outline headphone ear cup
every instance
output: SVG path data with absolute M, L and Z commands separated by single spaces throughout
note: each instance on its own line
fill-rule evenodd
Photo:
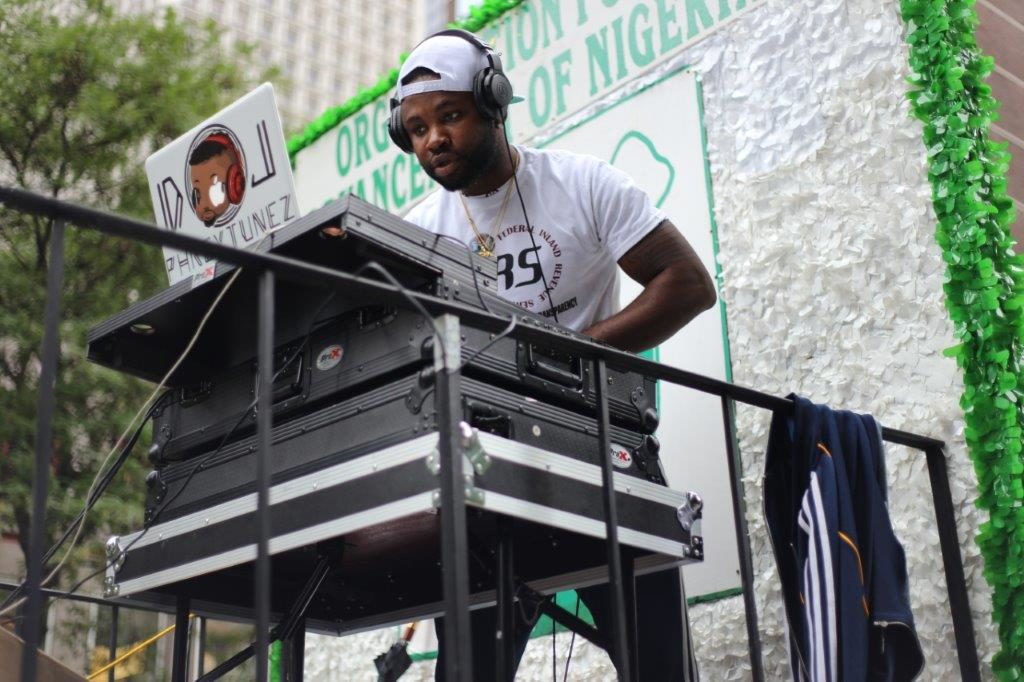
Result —
M 228 201 L 232 204 L 239 204 L 243 198 L 245 187 L 245 182 L 244 173 L 238 163 L 231 165 L 227 171 L 226 188 Z
M 493 71 L 490 75 L 488 89 L 495 104 L 498 108 L 503 110 L 512 102 L 513 96 L 513 90 L 512 85 L 504 72 L 500 71 Z
M 490 81 L 493 74 L 489 68 L 479 70 L 474 77 L 473 86 L 473 94 L 476 107 L 481 116 L 488 121 L 496 121 L 500 120 L 500 111 L 494 105 L 490 90 Z
M 406 153 L 413 153 L 413 145 L 402 122 L 401 113 L 401 107 L 397 100 L 392 97 L 390 115 L 388 121 L 388 132 L 391 139 L 399 149 Z
M 513 93 L 512 86 L 506 75 L 502 71 L 486 68 L 478 72 L 474 78 L 474 98 L 478 109 L 483 117 L 493 121 L 504 121 L 507 111 L 508 104 L 512 101 Z

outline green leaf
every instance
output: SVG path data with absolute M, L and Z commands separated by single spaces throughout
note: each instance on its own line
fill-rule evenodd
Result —
M 935 235 L 947 268 L 943 287 L 946 304 L 958 344 L 942 351 L 946 357 L 955 357 L 965 380 L 960 402 L 966 423 L 965 435 L 978 479 L 977 507 L 987 512 L 989 520 L 980 526 L 977 541 L 985 561 L 984 575 L 992 587 L 993 620 L 999 624 L 1000 651 L 993 661 L 993 669 L 999 680 L 1018 680 L 1024 668 L 1024 443 L 1024 414 L 1018 394 L 1024 349 L 1024 272 L 1021 257 L 1014 254 L 1012 233 L 1015 205 L 1007 195 L 1007 146 L 990 140 L 987 132 L 999 109 L 985 80 L 995 62 L 980 53 L 973 33 L 978 23 L 973 0 L 901 0 L 900 9 L 907 26 L 908 60 L 913 75 L 908 96 L 913 114 L 924 122 L 924 137 L 937 224 Z
M 953 346 L 945 348 L 941 353 L 946 357 L 957 357 L 961 352 L 962 347 L 963 349 L 963 344 L 958 344 Z

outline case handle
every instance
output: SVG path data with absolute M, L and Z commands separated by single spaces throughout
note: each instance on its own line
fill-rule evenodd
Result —
M 583 385 L 583 373 L 582 362 L 579 357 L 569 356 L 564 359 L 547 356 L 536 353 L 533 344 L 526 344 L 525 349 L 525 367 L 527 372 L 538 378 L 546 380 L 559 385 L 577 390 L 581 389 Z
M 513 426 L 511 416 L 507 413 L 501 411 L 490 405 L 469 399 L 465 399 L 464 403 L 466 420 L 470 426 L 482 432 L 489 433 L 511 439 L 513 435 Z

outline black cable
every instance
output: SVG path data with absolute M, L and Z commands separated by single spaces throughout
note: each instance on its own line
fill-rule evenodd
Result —
M 84 523 L 84 519 L 86 514 L 96 502 L 108 486 L 113 479 L 113 477 L 127 459 L 128 455 L 133 448 L 138 439 L 145 424 L 162 405 L 161 404 L 168 396 L 173 395 L 174 391 L 166 391 L 149 409 L 146 415 L 124 449 L 110 469 L 99 479 L 99 483 L 95 491 L 87 501 L 87 506 L 79 515 L 55 546 L 50 549 L 44 557 L 43 562 L 52 557 L 58 547 L 66 541 L 71 529 L 77 527 L 80 523 Z M 239 268 L 223 288 L 199 324 L 199 327 L 189 343 L 181 357 L 175 362 L 172 368 L 160 383 L 162 385 L 190 350 L 199 333 L 205 325 L 208 318 L 223 296 L 225 292 L 232 284 L 241 272 Z M 68 591 L 68 594 L 72 594 L 78 590 L 85 582 L 111 566 L 114 563 L 111 561 L 76 584 L 73 589 Z M 14 594 L 8 596 L 3 605 L 0 605 L 0 613 L 5 608 L 7 608 Z M 321 311 L 323 306 L 333 297 L 334 293 L 333 290 L 318 310 L 314 317 Z M 147 526 L 143 531 L 129 546 L 129 547 L 144 535 L 149 526 Z M 14 591 L 16 593 L 24 588 L 24 582 L 18 589 Z M 312 322 L 309 333 L 312 334 Z M 294 361 L 294 356 L 289 362 Z M 47 580 L 53 576 L 47 576 Z M 308 342 L 308 334 L 306 340 Z
M 409 294 L 407 288 L 403 286 L 382 266 L 374 261 L 370 261 L 356 270 L 354 274 L 359 275 L 364 269 L 372 269 L 384 275 L 386 279 L 402 293 L 424 318 L 428 320 L 433 328 L 439 340 L 443 337 L 434 319 L 418 300 Z M 511 315 L 510 324 L 501 332 L 459 365 L 460 372 L 470 363 L 496 343 L 510 334 L 517 324 L 516 315 Z M 422 393 L 422 398 L 426 398 L 433 390 L 433 385 Z M 478 294 L 483 304 L 482 294 L 477 288 Z M 442 341 L 442 353 L 446 352 Z M 437 235 L 453 239 L 455 239 L 446 235 Z M 485 307 L 488 312 L 492 314 L 490 310 Z
M 119 554 L 104 565 L 75 584 L 67 593 L 71 594 L 76 593 L 85 583 L 111 567 L 121 556 L 125 556 L 132 547 L 145 536 L 148 531 L 157 521 L 160 515 L 187 487 L 195 475 L 207 462 L 221 451 L 231 436 L 251 414 L 258 400 L 257 396 L 246 408 L 242 413 L 239 419 L 225 435 L 215 450 L 198 459 L 196 465 L 192 467 L 184 481 L 171 497 L 166 500 L 152 516 L 149 522 L 144 523 L 143 529 Z M 280 371 L 274 375 L 274 381 L 279 376 Z M 281 371 L 288 367 L 286 363 L 281 369 Z
M 408 289 L 405 287 L 385 268 L 375 261 L 369 261 L 358 268 L 352 275 L 358 276 L 367 269 L 373 270 L 380 274 L 405 297 L 420 314 L 429 321 L 435 332 L 439 340 L 443 340 L 443 335 L 435 320 L 418 300 L 410 294 Z M 447 366 L 447 352 L 443 341 L 441 344 L 441 351 L 445 358 L 445 363 Z
M 216 449 L 208 453 L 197 461 L 196 465 L 192 467 L 184 481 L 171 497 L 166 500 L 152 516 L 149 522 L 144 524 L 142 532 L 137 536 L 120 552 L 119 556 L 112 559 L 107 563 L 81 580 L 68 590 L 69 595 L 75 593 L 83 585 L 94 577 L 110 568 L 120 557 L 125 555 L 135 544 L 145 536 L 148 531 L 157 521 L 162 513 L 187 487 L 196 474 L 207 462 L 221 451 L 229 439 L 248 417 L 252 416 L 252 411 L 258 401 L 258 396 L 246 408 L 237 421 L 221 440 Z M 277 379 L 281 372 L 289 366 L 289 361 L 274 376 L 273 380 Z M 291 358 L 297 357 L 297 352 Z
M 92 495 L 87 502 L 86 506 L 79 514 L 57 543 L 44 555 L 43 560 L 44 564 L 51 559 L 61 545 L 70 536 L 71 532 L 84 518 L 86 514 L 98 501 L 101 496 L 106 490 L 119 470 L 123 466 L 138 440 L 147 421 L 153 417 L 157 412 L 165 407 L 164 403 L 171 397 L 172 393 L 168 391 L 155 401 L 137 428 L 123 448 L 117 459 L 103 475 Z
M 515 328 L 517 324 L 517 320 L 515 315 L 510 315 L 510 321 L 509 325 L 483 346 L 463 361 L 459 368 L 460 372 L 467 366 L 477 358 L 498 342 L 509 335 Z
M 87 582 L 108 569 L 122 556 L 126 555 L 130 548 L 140 540 L 157 521 L 160 515 L 187 487 L 197 472 L 212 458 L 220 452 L 234 433 L 251 414 L 258 401 L 258 395 L 243 411 L 238 420 L 222 438 L 216 449 L 199 459 L 189 472 L 184 482 L 172 496 L 166 500 L 152 516 L 149 522 L 144 524 L 142 532 L 137 536 L 120 552 L 119 556 L 112 559 L 104 565 L 78 582 L 67 592 L 72 595 Z M 272 383 L 290 366 L 305 348 L 318 322 L 323 322 L 316 319 L 336 294 L 336 290 L 332 290 L 311 316 L 311 321 L 304 338 L 273 376 Z
M 217 295 L 212 304 L 207 311 L 200 322 L 196 331 L 183 352 L 173 364 L 171 368 L 160 382 L 159 389 L 185 358 L 192 348 L 203 328 L 216 307 L 227 291 L 241 273 L 243 269 L 237 269 Z M 76 591 L 86 580 L 90 579 L 106 568 L 113 564 L 111 563 L 102 568 L 98 571 L 92 573 L 84 580 L 79 582 L 71 592 Z M 103 476 L 106 480 L 106 484 L 109 484 L 111 477 L 109 472 Z M 157 402 L 162 400 L 168 395 L 172 393 L 172 391 L 167 391 Z M 51 573 L 44 581 L 53 577 L 53 573 L 57 570 L 55 568 Z M 76 543 L 78 535 L 76 532 Z M 148 418 L 152 412 L 146 416 Z M 89 488 L 93 488 L 91 484 Z M 143 419 L 143 424 L 146 422 Z M 109 454 L 107 458 L 108 460 L 110 455 Z M 152 411 L 152 407 L 149 409 Z
M 76 519 L 73 526 L 80 522 L 84 517 L 85 513 L 92 508 L 109 485 L 117 473 L 124 464 L 141 435 L 145 423 L 163 409 L 173 396 L 173 391 L 166 391 L 153 404 L 113 465 L 105 472 L 91 498 L 87 503 L 87 507 Z M 44 556 L 44 563 L 51 557 L 56 548 L 54 548 Z M 63 542 L 70 533 L 69 529 L 59 542 Z
M 373 269 L 383 275 L 417 310 L 422 315 L 429 321 L 439 339 L 443 338 L 442 334 L 434 319 L 418 300 L 408 293 L 408 289 L 403 286 L 382 266 L 374 261 L 369 261 L 353 273 L 357 275 L 366 269 Z M 515 327 L 517 323 L 515 315 L 511 315 L 510 325 L 472 355 L 464 362 L 460 364 L 459 371 L 463 369 L 466 365 L 510 333 Z M 442 353 L 446 352 L 442 342 Z
M 512 151 L 503 119 L 502 122 L 502 131 L 509 159 L 513 169 L 512 177 L 524 217 L 526 223 L 527 231 L 530 237 L 532 246 L 536 254 L 541 277 L 549 303 L 549 310 L 556 324 L 558 320 L 557 312 L 554 306 L 550 288 L 541 263 L 541 257 L 539 248 L 536 243 L 533 232 L 532 226 L 528 217 L 522 193 L 518 181 L 515 162 L 512 155 Z
M 221 451 L 227 442 L 234 433 L 250 415 L 259 399 L 255 397 L 242 413 L 236 423 L 224 436 L 216 449 L 199 459 L 177 491 L 160 506 L 140 533 L 113 559 L 75 584 L 67 593 L 72 595 L 87 582 L 112 566 L 120 556 L 125 556 L 132 546 L 142 539 L 148 531 L 157 521 L 160 515 L 187 487 L 197 472 L 212 458 Z M 439 339 L 442 335 L 436 321 L 419 301 L 385 268 L 375 261 L 368 261 L 352 274 L 357 275 L 368 269 L 373 270 L 381 275 L 405 297 L 415 309 L 429 321 Z M 273 376 L 273 382 L 286 370 L 308 343 L 319 315 L 336 293 L 333 289 L 314 313 L 309 327 L 303 341 Z M 509 327 L 502 332 L 468 359 L 467 364 L 513 330 L 517 322 L 513 314 Z M 442 342 L 442 353 L 446 352 Z
M 486 344 L 475 352 L 467 359 L 461 363 L 459 370 L 460 372 L 479 356 L 485 352 L 500 340 L 508 336 L 514 329 L 518 323 L 514 314 L 510 316 L 510 324 Z M 483 297 L 472 261 L 472 253 L 469 247 L 455 237 L 450 235 L 435 233 L 435 237 L 440 238 L 445 238 L 455 242 L 465 249 L 469 257 L 469 264 L 473 277 L 475 289 L 481 304 L 485 311 L 493 315 L 497 315 L 487 306 Z
M 552 682 L 557 682 L 557 664 L 556 641 L 556 637 L 557 623 L 551 618 L 552 629 L 551 634 L 552 662 Z
M 243 411 L 238 420 L 222 438 L 216 449 L 201 458 L 190 471 L 184 482 L 174 494 L 164 502 L 144 528 L 144 532 L 158 520 L 160 514 L 187 488 L 188 484 L 203 465 L 222 450 L 236 430 L 243 424 L 246 419 L 255 414 L 254 409 L 259 399 L 258 394 Z M 272 390 L 273 383 L 286 371 L 305 349 L 308 344 L 317 323 L 317 317 L 335 296 L 336 291 L 332 290 L 314 312 L 302 342 L 296 347 L 288 358 L 283 362 L 281 367 L 272 375 L 271 386 L 264 390 Z
M 99 479 L 96 487 L 83 508 L 57 541 L 51 546 L 43 556 L 41 563 L 45 566 L 67 540 L 97 502 L 127 459 L 138 440 L 147 422 L 163 405 L 172 392 L 168 391 L 155 401 L 123 448 L 115 461 Z M 8 594 L 0 605 L 0 612 L 7 607 L 23 594 L 26 585 L 24 581 Z
M 478 279 L 476 269 L 473 264 L 472 256 L 472 252 L 468 246 L 454 236 L 439 233 L 435 233 L 435 245 L 439 238 L 446 238 L 456 243 L 466 251 L 468 259 L 469 268 L 472 275 L 475 289 L 482 308 L 487 312 L 493 314 L 484 300 Z
M 145 526 L 145 530 L 156 522 L 160 514 L 165 509 L 183 492 L 196 473 L 208 461 L 222 450 L 236 430 L 242 425 L 247 418 L 255 415 L 254 409 L 259 399 L 258 394 L 243 411 L 238 420 L 222 438 L 216 449 L 204 456 L 190 472 L 185 481 L 177 491 L 161 505 L 160 509 L 154 514 L 150 522 Z M 306 348 L 318 322 L 317 317 L 335 296 L 336 291 L 332 290 L 314 312 L 302 342 L 296 347 L 288 358 L 283 362 L 281 367 L 272 375 L 271 384 L 266 390 L 272 390 L 272 385 L 291 365 Z
M 174 494 L 165 501 L 144 526 L 142 532 L 138 535 L 120 552 L 119 556 L 123 556 L 140 540 L 157 521 L 160 515 L 187 487 L 198 471 L 212 458 L 220 452 L 233 434 L 251 414 L 258 400 L 257 396 L 243 411 L 238 420 L 221 440 L 216 449 L 200 458 L 192 468 L 182 484 Z M 357 275 L 368 269 L 376 271 L 392 284 L 430 323 L 438 337 L 442 336 L 436 322 L 418 300 L 382 266 L 374 261 L 368 261 L 352 274 Z M 319 315 L 336 293 L 333 289 L 314 313 L 309 327 L 303 341 L 274 375 L 272 381 L 276 380 L 298 356 L 308 343 Z M 72 595 L 84 584 L 106 570 L 116 562 L 117 556 L 79 582 L 67 592 Z M 446 352 L 442 343 L 442 353 Z
M 573 651 L 575 636 L 576 638 L 576 633 L 573 629 L 564 670 L 563 678 L 563 682 L 567 681 L 568 670 Z M 579 616 L 580 598 L 577 591 L 576 596 L 575 615 L 578 619 Z
M 149 522 L 144 525 L 142 532 L 138 535 L 120 552 L 119 556 L 123 556 L 140 540 L 157 521 L 160 515 L 183 492 L 199 470 L 211 459 L 220 452 L 234 433 L 251 414 L 258 401 L 257 396 L 243 411 L 237 421 L 221 440 L 217 448 L 200 458 L 192 468 L 182 484 L 160 507 L 152 516 Z M 369 261 L 352 273 L 358 275 L 366 269 L 374 270 L 380 274 L 399 290 L 422 315 L 427 318 L 440 338 L 440 331 L 436 323 L 419 301 L 412 297 L 404 287 L 384 268 L 374 261 Z M 298 356 L 308 343 L 318 316 L 337 292 L 332 290 L 314 313 L 309 327 L 303 341 L 274 375 L 272 381 L 276 380 Z M 68 593 L 75 593 L 85 583 L 106 570 L 116 562 L 117 556 L 78 582 Z

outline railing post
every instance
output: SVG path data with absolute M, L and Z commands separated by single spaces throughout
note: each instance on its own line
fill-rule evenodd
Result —
M 497 629 L 495 678 L 496 682 L 513 682 L 514 678 L 513 662 L 515 651 L 515 642 L 514 565 L 512 530 L 512 519 L 499 515 L 496 521 L 497 545 L 496 598 L 496 617 Z
M 258 444 L 256 473 L 257 477 L 257 554 L 255 570 L 256 640 L 256 682 L 265 682 L 268 678 L 268 657 L 270 610 L 270 569 L 269 542 L 271 533 L 269 503 L 273 378 L 274 275 L 269 269 L 263 271 L 260 276 L 258 346 L 259 390 L 257 405 L 257 422 Z
M 115 604 L 111 606 L 111 622 L 108 642 L 109 650 L 109 662 L 114 661 L 117 657 L 118 630 L 119 624 L 119 606 Z M 115 676 L 116 666 L 108 670 L 108 682 L 115 682 Z
M 607 390 L 607 368 L 603 358 L 596 358 L 594 362 L 595 392 L 598 411 L 598 454 L 602 475 L 606 538 L 606 551 L 609 574 L 609 594 L 613 625 L 611 636 L 613 660 L 618 670 L 619 678 L 622 682 L 631 682 L 634 667 L 631 661 L 636 652 L 631 652 L 628 643 L 627 631 L 630 620 L 626 613 L 621 552 L 617 533 L 618 525 L 612 465 L 610 455 L 609 412 Z
M 638 612 L 637 587 L 633 555 L 632 551 L 627 548 L 620 548 L 622 579 L 624 602 L 624 622 L 626 629 L 627 649 L 628 655 L 627 660 L 630 667 L 630 679 L 637 681 L 641 679 L 639 667 Z
M 188 596 L 179 594 L 176 601 L 175 627 L 173 638 L 172 659 L 171 682 L 186 682 L 187 678 L 188 664 L 189 622 L 190 600 Z
M 44 330 L 41 354 L 41 372 L 38 385 L 35 457 L 32 478 L 32 509 L 29 534 L 26 583 L 27 597 L 23 635 L 25 641 L 22 656 L 22 681 L 35 682 L 43 600 L 41 590 L 45 536 L 45 515 L 50 462 L 52 454 L 52 419 L 55 406 L 55 389 L 58 348 L 58 331 L 60 300 L 63 280 L 65 223 L 61 218 L 54 221 L 50 237 L 50 255 L 47 272 L 47 296 L 44 314 Z
M 946 455 L 944 447 L 930 447 L 925 450 L 942 555 L 961 676 L 961 680 L 968 682 L 978 682 L 980 678 L 980 669 L 959 541 L 946 464 Z
M 460 380 L 460 338 L 459 319 L 452 315 L 442 315 L 435 319 L 440 327 L 440 337 L 435 340 L 435 387 L 439 436 L 441 511 L 441 552 L 443 591 L 445 607 L 444 629 L 445 647 L 445 679 L 449 682 L 467 681 L 473 679 L 472 654 L 470 643 L 468 544 L 466 525 L 465 492 L 466 482 L 463 476 L 462 450 L 459 443 L 460 433 L 458 425 L 462 415 Z
M 206 635 L 207 627 L 207 617 L 198 617 L 199 624 L 198 633 L 198 646 L 197 677 L 201 677 L 205 672 Z
M 735 413 L 733 401 L 723 394 L 721 401 L 732 501 L 737 547 L 739 554 L 749 658 L 751 666 L 751 677 L 756 682 L 764 682 L 764 674 L 757 612 L 754 591 L 754 578 L 746 517 L 745 497 L 742 482 L 742 463 L 735 432 Z

